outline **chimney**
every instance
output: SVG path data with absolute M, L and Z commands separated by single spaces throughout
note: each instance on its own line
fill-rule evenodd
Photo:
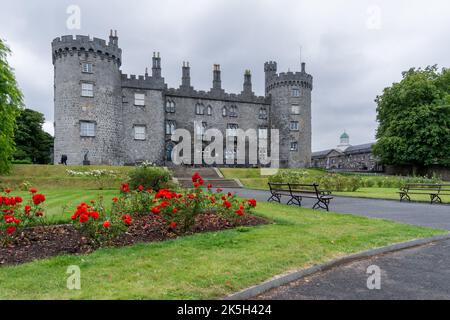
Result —
M 161 62 L 160 53 L 158 52 L 153 52 L 153 56 L 152 61 L 153 61 L 152 72 L 152 77 L 157 78 L 161 78 Z
M 189 62 L 184 62 L 183 60 L 182 73 L 182 85 L 180 85 L 184 88 L 189 88 L 191 87 L 190 70 Z
M 213 69 L 213 89 L 216 90 L 221 90 L 221 76 L 220 65 L 218 64 L 214 64 Z
M 247 93 L 251 94 L 252 92 L 251 72 L 250 70 L 245 70 L 244 76 L 243 93 Z
M 117 30 L 113 30 L 115 31 L 113 32 L 112 28 L 110 31 L 109 42 L 109 46 L 113 46 L 117 47 L 118 45 L 118 41 Z
M 302 73 L 306 73 L 306 64 L 307 63 L 303 62 L 301 64 L 301 71 Z

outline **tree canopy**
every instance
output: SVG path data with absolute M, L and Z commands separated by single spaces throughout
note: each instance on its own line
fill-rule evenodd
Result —
M 0 38 L 0 174 L 9 171 L 12 158 L 15 149 L 14 144 L 14 132 L 16 123 L 16 119 L 22 107 L 23 103 L 22 93 L 18 87 L 13 70 L 8 64 L 7 57 L 10 54 L 10 50 L 4 42 Z
M 29 109 L 24 109 L 17 118 L 17 127 L 15 133 L 15 137 L 16 151 L 14 155 L 14 159 L 19 160 L 27 160 L 36 164 L 47 164 L 51 162 L 52 151 L 53 147 L 53 138 L 51 135 L 44 131 L 42 127 L 45 121 L 44 115 L 42 113 Z
M 379 125 L 377 132 L 377 141 L 373 150 L 375 155 L 379 157 L 383 164 L 396 165 L 410 165 L 416 168 L 431 165 L 439 165 L 450 166 L 450 69 L 438 70 L 437 66 L 429 66 L 424 69 L 417 69 L 413 68 L 403 73 L 403 79 L 398 83 L 394 83 L 391 87 L 385 88 L 382 95 L 376 98 L 377 108 L 377 118 Z

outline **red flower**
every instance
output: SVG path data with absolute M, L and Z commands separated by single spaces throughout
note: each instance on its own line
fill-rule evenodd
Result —
M 212 203 L 216 203 L 216 198 L 212 197 L 210 199 Z
M 141 191 L 145 190 L 143 189 L 145 188 L 141 185 L 137 188 Z
M 222 196 L 221 198 L 222 200 L 226 200 L 226 196 Z
M 37 211 L 35 215 L 38 217 L 40 217 L 44 216 L 44 213 L 39 211 L 38 213 Z
M 230 197 L 234 195 L 230 192 L 228 192 L 228 197 Z
M 213 187 L 212 184 L 208 184 L 207 187 L 209 189 L 211 189 Z
M 7 228 L 6 231 L 8 235 L 10 235 L 16 231 L 17 229 L 15 226 L 11 226 Z
M 5 193 L 9 194 L 12 190 L 9 188 L 5 188 L 4 191 Z
M 177 223 L 175 222 L 171 222 L 169 226 L 171 227 L 169 228 L 175 229 L 177 227 Z
M 18 224 L 22 221 L 19 219 L 15 219 L 14 222 L 16 224 Z
M 103 223 L 103 227 L 106 229 L 108 229 L 109 228 L 111 224 L 110 221 L 106 221 Z
M 99 218 L 99 213 L 95 211 L 91 211 L 89 214 L 90 216 L 96 220 Z
M 115 204 L 118 200 L 118 198 L 117 197 L 113 197 L 112 200 Z
M 173 213 L 177 213 L 178 211 L 178 209 L 177 208 L 173 208 L 172 211 Z
M 130 190 L 130 188 L 128 184 L 127 183 L 123 183 L 120 189 L 123 193 L 128 193 Z
M 127 225 L 130 226 L 132 221 L 132 220 L 131 216 L 127 215 L 123 215 L 122 217 L 122 221 Z
M 216 189 L 217 194 L 218 193 L 220 193 L 224 190 L 220 188 Z
M 9 224 L 14 222 L 14 218 L 13 216 L 5 215 L 4 218 L 5 222 Z
M 85 223 L 89 220 L 89 216 L 86 214 L 82 214 L 80 217 L 80 221 L 81 223 Z
M 200 178 L 198 181 L 199 184 L 202 185 L 204 184 L 204 180 Z
M 160 206 L 156 206 L 151 208 L 151 212 L 154 214 L 160 214 L 161 212 L 161 208 Z
M 244 211 L 240 209 L 236 211 L 236 214 L 239 216 L 243 216 L 244 215 Z
M 29 191 L 30 193 L 34 194 L 38 192 L 39 191 L 35 188 L 30 188 Z
M 255 199 L 251 199 L 249 201 L 248 199 L 248 203 L 253 207 L 256 207 L 257 203 Z
M 200 183 L 196 182 L 194 182 L 194 187 L 197 188 L 200 186 Z
M 43 202 L 45 201 L 45 196 L 41 194 L 35 194 L 34 196 L 33 194 L 32 200 L 33 198 L 33 203 L 36 205 L 38 205 Z
M 30 214 L 31 206 L 30 205 L 26 205 L 24 208 L 24 210 L 25 214 L 29 215 Z
M 22 203 L 23 201 L 24 200 L 20 197 L 18 196 L 15 197 L 15 202 L 18 203 Z
M 200 174 L 197 172 L 196 171 L 192 177 L 192 182 L 198 182 L 201 178 Z
M 93 204 L 96 202 L 94 200 L 90 200 L 90 203 Z
M 222 206 L 226 208 L 230 208 L 231 206 L 231 202 L 229 201 L 224 201 L 222 205 Z

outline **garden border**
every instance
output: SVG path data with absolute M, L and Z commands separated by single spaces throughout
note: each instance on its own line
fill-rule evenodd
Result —
M 450 239 L 450 233 L 445 234 L 432 237 L 413 240 L 370 250 L 347 256 L 305 269 L 298 270 L 279 275 L 276 276 L 260 284 L 247 288 L 223 298 L 223 300 L 243 300 L 250 299 L 272 289 L 314 274 L 332 269 L 341 265 L 383 254 L 404 250 Z

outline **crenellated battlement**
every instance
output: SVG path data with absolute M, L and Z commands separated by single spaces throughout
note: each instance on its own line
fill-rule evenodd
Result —
M 64 55 L 72 55 L 76 54 L 80 55 L 84 54 L 89 55 L 89 54 L 113 61 L 121 65 L 122 51 L 117 44 L 117 35 L 115 36 L 111 35 L 109 43 L 108 43 L 103 39 L 81 35 L 71 36 L 73 35 L 67 35 L 56 38 L 52 41 L 52 51 L 53 63 L 58 58 Z
M 208 100 L 220 100 L 230 102 L 252 103 L 259 104 L 270 104 L 270 99 L 263 96 L 258 96 L 254 95 L 229 93 L 224 92 L 220 93 L 213 92 L 209 91 L 197 90 L 186 90 L 181 88 L 177 89 L 173 88 L 168 88 L 165 95 L 170 96 L 185 97 L 190 98 Z
M 125 74 L 121 74 L 122 87 L 127 88 L 141 89 L 152 90 L 150 89 L 157 90 L 163 90 L 167 88 L 167 86 L 165 83 L 164 78 L 160 77 L 155 77 L 147 75 L 149 74 L 143 75 Z
M 280 72 L 282 73 L 272 75 L 267 79 L 266 86 L 266 91 L 270 91 L 272 89 L 276 87 L 287 86 L 298 86 L 312 90 L 313 86 L 313 77 L 309 74 L 305 72 Z

